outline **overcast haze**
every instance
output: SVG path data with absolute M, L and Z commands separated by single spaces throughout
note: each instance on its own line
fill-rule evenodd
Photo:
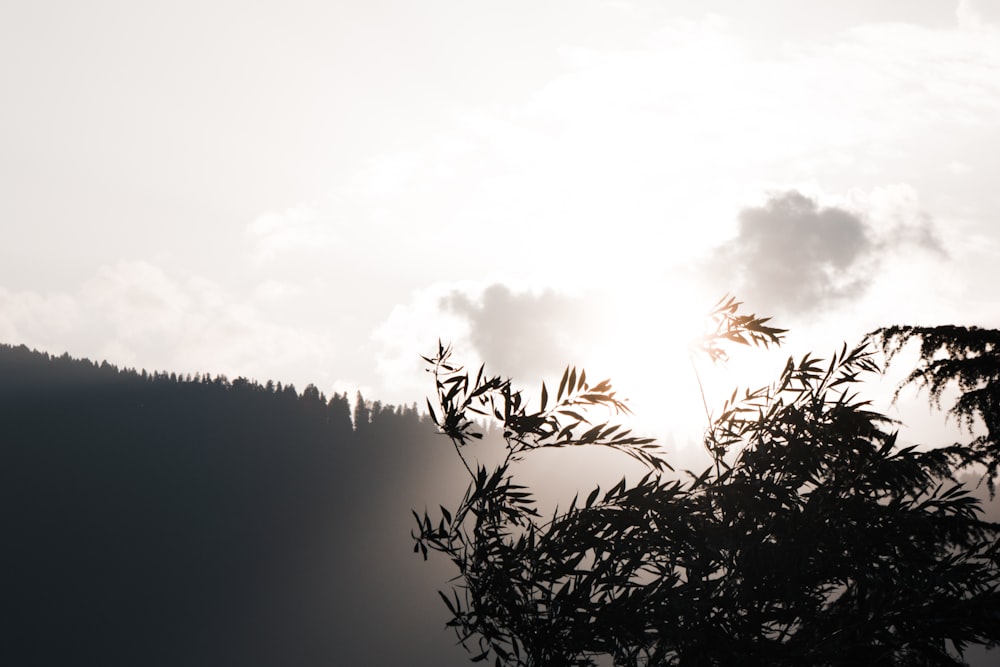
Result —
M 639 407 L 657 406 L 657 428 L 669 430 L 668 402 L 683 400 L 649 380 L 651 368 L 671 368 L 667 329 L 690 330 L 672 314 L 692 316 L 729 290 L 793 330 L 792 348 L 824 347 L 883 324 L 953 322 L 1000 326 L 993 291 L 1000 265 L 1000 189 L 1000 5 L 967 1 L 733 2 L 182 2 L 6 2 L 0 9 L 0 226 L 0 341 L 151 369 L 240 375 L 365 394 L 389 402 L 421 402 L 429 387 L 418 363 L 440 336 L 455 342 L 459 358 L 485 361 L 533 386 L 568 363 L 586 363 L 592 375 L 612 376 Z

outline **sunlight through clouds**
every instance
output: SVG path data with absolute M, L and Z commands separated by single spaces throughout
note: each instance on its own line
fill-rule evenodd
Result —
M 564 366 L 589 356 L 598 338 L 599 322 L 595 327 L 592 299 L 551 289 L 542 290 L 519 287 L 516 281 L 511 285 L 501 283 L 443 282 L 415 292 L 408 303 L 395 307 L 387 318 L 373 331 L 372 340 L 378 345 L 377 366 L 386 384 L 393 384 L 396 393 L 404 386 L 412 391 L 427 392 L 429 386 L 424 363 L 413 351 L 426 355 L 434 351 L 438 339 L 454 348 L 457 362 L 471 368 L 485 363 L 489 372 L 531 383 L 545 375 L 560 372 Z
M 424 275 L 429 284 L 395 306 L 371 334 L 380 387 L 393 395 L 425 393 L 417 355 L 440 336 L 470 350 L 469 359 L 503 360 L 528 383 L 551 372 L 532 351 L 597 365 L 629 387 L 653 428 L 678 422 L 665 406 L 677 405 L 686 419 L 702 412 L 688 358 L 664 338 L 704 311 L 725 292 L 734 292 L 758 312 L 775 315 L 773 293 L 782 285 L 806 287 L 796 273 L 815 272 L 819 293 L 840 294 L 839 301 L 817 301 L 809 316 L 828 322 L 885 290 L 865 291 L 912 266 L 938 266 L 945 259 L 913 185 L 893 185 L 882 164 L 908 161 L 911 138 L 941 124 L 976 127 L 1000 101 L 1000 83 L 987 69 L 1000 62 L 1000 52 L 984 26 L 976 32 L 895 24 L 861 26 L 814 44 L 789 40 L 780 59 L 756 52 L 728 19 L 710 17 L 669 22 L 631 49 L 622 51 L 566 46 L 560 50 L 567 69 L 517 105 L 457 112 L 452 130 L 362 164 L 322 202 L 322 218 L 353 221 L 347 236 L 354 247 L 375 247 L 387 228 L 413 228 L 407 245 L 382 246 L 380 262 L 358 269 L 377 282 L 386 269 Z M 759 256 L 751 254 L 739 227 L 748 194 L 803 180 L 817 183 L 816 216 L 844 211 L 829 229 L 840 235 L 852 221 L 860 245 L 842 260 L 800 254 L 793 243 L 779 259 L 774 241 L 793 242 L 786 232 L 812 233 L 812 222 L 803 219 L 775 237 L 763 238 Z M 497 322 L 521 326 L 518 332 L 488 331 L 508 348 L 490 349 L 475 327 L 491 283 L 483 274 L 515 275 L 537 295 L 545 286 L 582 291 L 588 300 L 589 328 L 555 308 L 552 328 L 536 326 L 527 302 Z M 307 250 L 315 222 L 294 206 L 286 224 L 255 222 L 261 248 L 281 248 L 301 262 L 323 262 Z M 727 243 L 737 254 L 707 276 L 701 267 Z M 786 299 L 794 312 L 778 324 L 805 325 L 804 310 Z M 667 391 L 655 381 L 657 369 L 683 388 Z M 772 283 L 760 282 L 766 266 L 786 268 Z M 464 283 L 466 297 L 450 298 L 444 285 Z M 696 440 L 699 426 L 687 426 L 681 439 Z M 861 335 L 860 322 L 837 336 Z M 559 328 L 580 333 L 571 345 Z M 909 303 L 894 280 L 898 304 Z M 822 235 L 813 238 L 817 252 L 826 246 Z M 903 251 L 907 261 L 888 260 Z
M 0 125 L 0 226 L 0 342 L 166 372 L 223 374 L 363 395 L 372 402 L 423 406 L 434 385 L 420 356 L 433 353 L 438 340 L 453 344 L 456 362 L 507 376 L 537 405 L 542 381 L 552 390 L 567 364 L 586 368 L 589 379 L 610 379 L 635 412 L 627 425 L 666 444 L 673 462 L 697 468 L 706 418 L 738 387 L 756 387 L 775 379 L 789 355 L 828 355 L 876 327 L 896 323 L 1000 326 L 995 289 L 1000 267 L 1000 3 L 989 0 L 858 0 L 842 3 L 645 0 L 515 0 L 506 3 L 298 1 L 130 3 L 6 3 L 0 11 L 0 103 L 9 122 Z M 710 307 L 728 293 L 790 333 L 780 351 L 734 348 L 728 364 L 715 366 L 688 353 Z M 624 468 L 601 458 L 565 466 L 554 458 L 533 469 L 540 484 L 618 475 Z M 910 403 L 891 408 L 928 433 L 943 433 Z M 892 394 L 886 383 L 870 385 L 878 402 Z
M 637 402 L 656 388 L 648 369 L 666 365 L 667 333 L 729 291 L 762 314 L 770 305 L 785 308 L 783 325 L 840 339 L 925 306 L 936 313 L 955 312 L 950 299 L 964 298 L 985 318 L 989 299 L 966 285 L 990 280 L 998 255 L 992 225 L 1000 206 L 990 175 L 1000 168 L 995 147 L 1000 106 L 1000 41 L 987 5 L 964 0 L 941 12 L 859 11 L 831 6 L 818 13 L 792 9 L 764 25 L 744 7 L 722 3 L 705 9 L 638 2 L 585 4 L 568 19 L 553 8 L 530 24 L 506 15 L 492 17 L 508 32 L 493 34 L 484 19 L 457 43 L 411 41 L 331 44 L 322 27 L 259 8 L 230 39 L 289 38 L 310 57 L 298 70 L 287 52 L 247 88 L 237 79 L 227 83 L 253 109 L 264 139 L 226 155 L 225 179 L 206 178 L 206 166 L 170 172 L 202 180 L 157 183 L 179 197 L 240 183 L 229 200 L 193 200 L 205 213 L 169 212 L 178 230 L 132 233 L 134 214 L 93 235 L 94 260 L 69 250 L 77 276 L 41 290 L 6 286 L 3 330 L 23 339 L 52 321 L 47 344 L 97 351 L 98 330 L 117 341 L 107 352 L 142 365 L 201 365 L 210 357 L 280 378 L 309 376 L 369 388 L 386 401 L 419 402 L 427 391 L 418 358 L 441 336 L 511 368 L 529 384 L 565 361 L 599 366 L 594 372 L 617 378 Z M 741 221 L 775 194 L 793 191 L 815 202 L 815 211 L 752 234 Z M 359 8 L 357 20 L 402 36 L 401 28 Z M 843 238 L 853 224 L 855 246 L 836 256 L 826 242 Z M 524 38 L 523 51 L 497 60 L 493 49 Z M 197 108 L 212 106 L 210 79 L 202 77 Z M 281 144 L 273 164 L 245 159 Z M 836 229 L 815 232 L 830 211 L 841 212 Z M 27 224 L 14 237 L 46 246 Z M 232 148 L 244 134 L 224 133 L 220 146 Z M 175 146 L 193 141 L 162 125 Z M 257 97 L 273 83 L 281 94 L 274 100 Z M 283 367 L 267 346 L 287 347 Z M 165 201 L 142 189 L 144 207 Z M 657 393 L 650 415 L 672 401 Z M 826 294 L 810 312 L 800 304 Z M 60 220 L 78 218 L 37 206 Z M 91 325 L 91 308 L 108 322 Z M 786 271 L 764 271 L 780 258 Z M 361 60 L 341 60 L 353 48 Z

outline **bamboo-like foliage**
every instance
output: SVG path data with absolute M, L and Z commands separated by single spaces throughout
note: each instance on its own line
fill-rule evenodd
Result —
M 553 397 L 543 384 L 538 409 L 531 409 L 509 380 L 486 376 L 482 367 L 473 377 L 451 361 L 451 350 L 439 343 L 437 354 L 425 358 L 436 378 L 437 408 L 427 402 L 435 423 L 452 442 L 471 476 L 467 491 L 452 509 L 441 506 L 438 517 L 416 513 L 415 551 L 444 553 L 458 569 L 450 591 L 440 593 L 459 639 L 475 660 L 520 667 L 589 666 L 607 657 L 620 666 L 703 665 L 960 665 L 964 645 L 1000 640 L 1000 558 L 997 525 L 981 521 L 979 504 L 955 478 L 951 455 L 898 447 L 891 420 L 858 397 L 858 384 L 878 369 L 870 346 L 844 347 L 826 361 L 810 356 L 788 362 L 774 385 L 733 394 L 707 430 L 706 443 L 717 463 L 700 473 L 675 474 L 652 442 L 614 423 L 593 418 L 595 408 L 626 417 L 629 409 L 606 380 L 591 386 L 582 370 L 567 368 Z M 645 463 L 649 473 L 631 485 L 624 478 L 608 490 L 597 488 L 547 517 L 539 514 L 531 491 L 516 481 L 516 461 L 543 447 L 606 446 Z M 765 318 L 739 315 L 739 303 L 729 298 L 711 311 L 715 328 L 697 348 L 715 362 L 723 358 L 725 342 L 752 345 L 779 345 L 783 331 L 769 326 Z M 496 467 L 473 466 L 465 454 L 467 442 L 481 436 L 473 417 L 495 419 L 502 427 L 507 454 Z

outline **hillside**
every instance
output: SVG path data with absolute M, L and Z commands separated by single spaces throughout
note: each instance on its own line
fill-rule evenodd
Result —
M 0 613 L 5 639 L 0 644 L 0 663 L 23 665 L 228 665 L 465 664 L 466 656 L 452 647 L 434 591 L 447 575 L 411 554 L 410 508 L 425 503 L 427 491 L 448 478 L 453 461 L 432 426 L 413 409 L 366 403 L 357 430 L 353 427 L 347 397 L 254 381 L 142 372 L 35 352 L 23 347 L 0 346 L 0 521 L 3 536 Z

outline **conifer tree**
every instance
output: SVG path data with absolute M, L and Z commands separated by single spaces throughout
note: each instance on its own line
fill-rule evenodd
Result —
M 959 444 L 947 450 L 952 453 L 954 462 L 959 465 L 982 464 L 986 468 L 984 476 L 992 497 L 995 493 L 995 479 L 1000 472 L 1000 331 L 975 327 L 947 325 L 938 327 L 896 326 L 879 329 L 870 335 L 891 361 L 910 341 L 918 343 L 919 359 L 917 366 L 908 374 L 900 388 L 911 385 L 927 390 L 932 403 L 939 408 L 946 389 L 951 385 L 961 393 L 947 411 L 974 439 L 969 443 Z M 981 432 L 975 436 L 977 427 Z
M 371 412 L 370 407 L 359 390 L 356 394 L 354 413 L 354 426 L 356 430 L 360 431 L 367 427 L 371 421 Z

